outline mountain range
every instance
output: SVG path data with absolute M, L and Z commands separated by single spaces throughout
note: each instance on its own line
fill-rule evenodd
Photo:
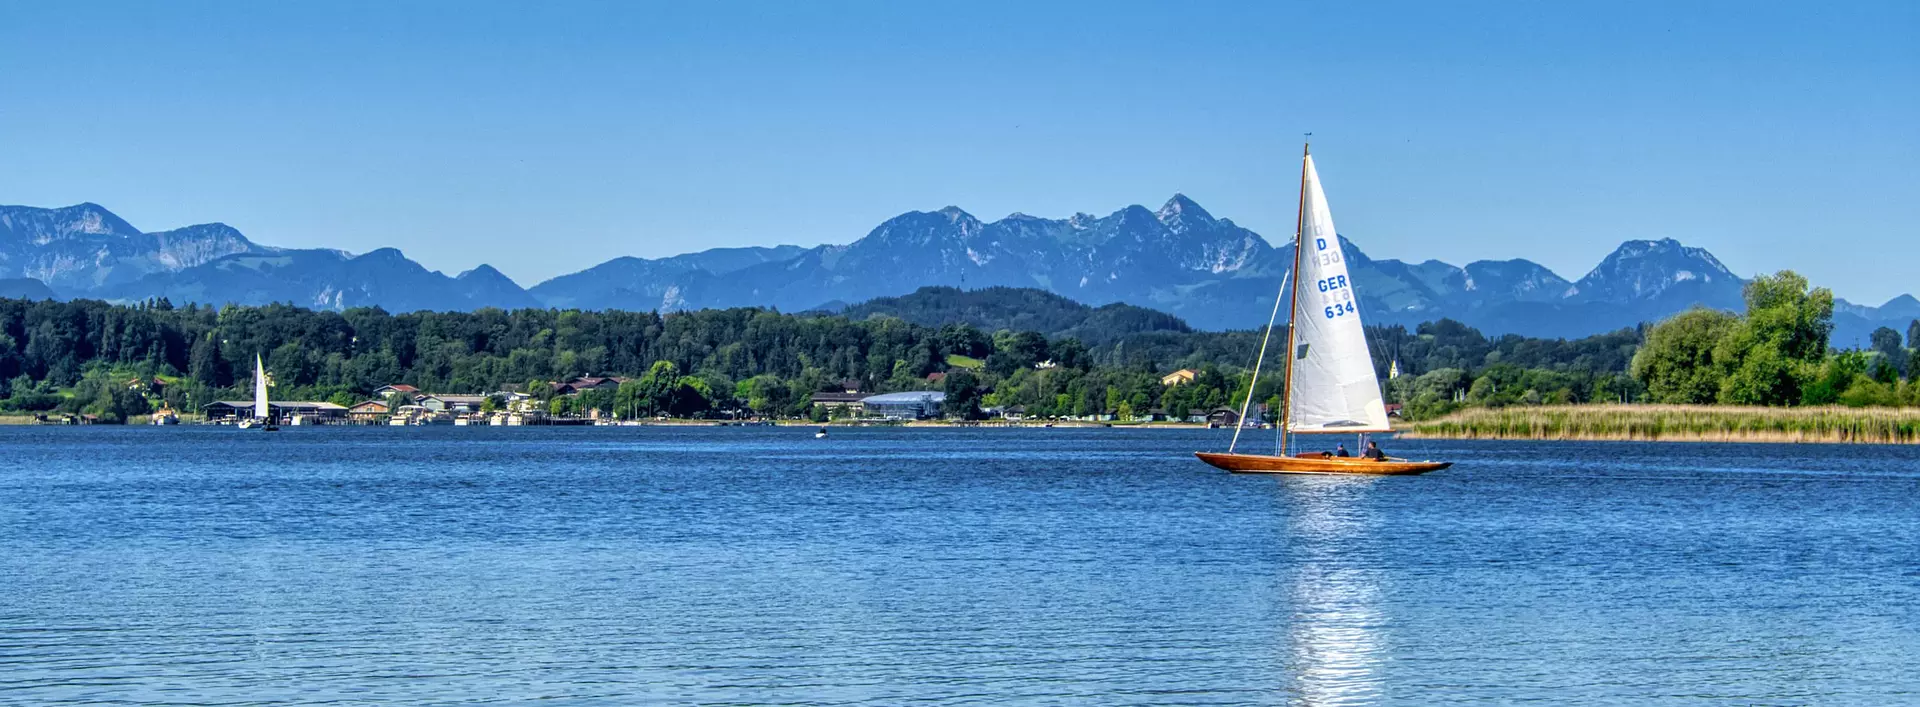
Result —
M 1059 220 L 1016 213 L 987 223 L 956 207 L 901 214 L 847 245 L 722 248 L 657 259 L 622 257 L 524 288 L 486 264 L 452 277 L 426 268 L 388 247 L 357 255 L 338 250 L 281 248 L 256 244 L 234 228 L 216 223 L 145 233 L 96 203 L 54 208 L 0 205 L 0 296 L 56 296 L 128 301 L 157 297 L 214 304 L 286 302 L 325 310 L 376 305 L 392 311 L 543 307 L 594 309 L 670 310 L 746 306 L 838 311 L 867 300 L 906 294 L 927 286 L 1035 288 L 1095 306 L 1122 303 L 1169 312 L 1204 330 L 1261 326 L 1293 256 L 1291 243 L 1279 246 L 1177 193 L 1156 211 L 1134 204 L 1104 216 L 1083 213 Z M 1373 258 L 1342 236 L 1364 317 L 1371 323 L 1414 325 L 1446 316 L 1493 334 L 1576 337 L 1653 321 L 1696 305 L 1739 310 L 1743 280 L 1706 251 L 1670 239 L 1626 241 L 1583 277 L 1570 281 L 1529 260 L 1478 261 L 1459 266 L 1433 260 L 1416 263 Z M 1901 331 L 1920 314 L 1920 300 L 1905 294 L 1877 307 L 1838 303 L 1834 341 L 1844 347 L 1882 324 Z

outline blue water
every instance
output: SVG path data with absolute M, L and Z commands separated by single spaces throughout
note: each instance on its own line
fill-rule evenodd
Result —
M 256 433 L 210 428 L 11 428 L 0 428 L 0 703 L 118 702 L 156 704 L 303 703 L 402 704 L 478 702 L 792 704 L 1408 704 L 1487 703 L 1920 704 L 1920 449 L 1884 447 L 1397 442 L 1390 452 L 1457 460 L 1455 469 L 1417 478 L 1347 479 L 1228 476 L 1197 463 L 1188 452 L 1222 445 L 1221 432 L 1108 430 L 845 430 L 815 441 L 809 429 L 329 428 Z

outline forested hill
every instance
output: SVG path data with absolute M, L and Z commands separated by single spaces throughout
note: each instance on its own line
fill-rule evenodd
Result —
M 688 411 L 748 407 L 761 414 L 803 414 L 807 395 L 853 383 L 870 392 L 935 389 L 976 392 L 988 404 L 1024 406 L 1035 414 L 1078 415 L 1161 407 L 1174 412 L 1229 403 L 1245 393 L 1245 374 L 1260 344 L 1260 332 L 1191 332 L 1169 315 L 1129 307 L 1075 308 L 1035 299 L 1027 319 L 1015 303 L 1046 296 L 1016 289 L 965 297 L 936 290 L 860 309 L 862 318 L 818 313 L 785 314 L 747 308 L 669 313 L 532 309 L 392 314 L 373 307 L 321 312 L 290 306 L 176 307 L 162 299 L 138 305 L 0 299 L 0 410 L 142 411 L 146 401 L 126 396 L 130 380 L 165 380 L 165 400 L 180 409 L 218 399 L 241 398 L 256 353 L 264 357 L 276 382 L 275 399 L 356 402 L 385 384 L 406 383 L 436 393 L 486 393 L 512 385 L 540 393 L 548 383 L 588 375 L 637 377 L 669 371 L 702 401 Z M 1381 376 L 1396 362 L 1403 376 L 1391 392 L 1441 402 L 1485 388 L 1489 399 L 1586 401 L 1634 394 L 1624 372 L 1641 338 L 1635 329 L 1572 341 L 1507 336 L 1491 339 L 1460 323 L 1444 321 L 1409 330 L 1396 326 L 1368 329 Z M 1164 387 L 1160 376 L 1185 367 L 1203 372 L 1195 385 Z M 1261 400 L 1271 395 L 1279 375 L 1262 376 Z M 956 321 L 934 314 L 943 308 L 970 313 Z
M 1032 288 L 992 287 L 974 290 L 963 290 L 951 287 L 924 287 L 909 295 L 878 298 L 842 309 L 843 316 L 858 320 L 880 315 L 891 316 L 924 326 L 938 327 L 961 322 L 983 330 L 1035 331 L 1053 337 L 1072 337 L 1090 345 L 1110 344 L 1129 335 L 1152 332 L 1192 333 L 1193 329 L 1176 316 L 1159 311 L 1118 303 L 1095 307 L 1046 291 Z

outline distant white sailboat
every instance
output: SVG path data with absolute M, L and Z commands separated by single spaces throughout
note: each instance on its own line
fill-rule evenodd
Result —
M 1391 431 L 1359 313 L 1358 304 L 1340 243 L 1311 155 L 1303 149 L 1299 220 L 1296 233 L 1292 278 L 1284 280 L 1259 355 L 1263 358 L 1283 299 L 1288 305 L 1287 368 L 1282 393 L 1279 455 L 1234 454 L 1242 424 L 1237 426 L 1227 453 L 1195 452 L 1206 463 L 1235 473 L 1282 473 L 1394 475 L 1417 474 L 1447 468 L 1451 463 L 1326 456 L 1320 453 L 1285 456 L 1289 434 L 1367 433 Z M 1243 421 L 1262 367 L 1257 359 L 1241 415 Z
M 271 423 L 268 396 L 268 381 L 261 357 L 256 353 L 256 364 L 253 377 L 254 391 L 253 418 L 242 418 L 237 425 L 242 429 L 251 429 L 257 427 L 263 427 L 270 432 L 278 429 Z

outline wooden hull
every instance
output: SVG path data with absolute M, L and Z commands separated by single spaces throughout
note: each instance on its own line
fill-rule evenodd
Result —
M 1395 460 L 1375 461 L 1360 458 L 1326 458 L 1318 456 L 1285 457 L 1260 455 L 1195 452 L 1198 458 L 1209 465 L 1235 473 L 1342 475 L 1415 475 L 1448 468 L 1452 462 L 1412 461 Z

